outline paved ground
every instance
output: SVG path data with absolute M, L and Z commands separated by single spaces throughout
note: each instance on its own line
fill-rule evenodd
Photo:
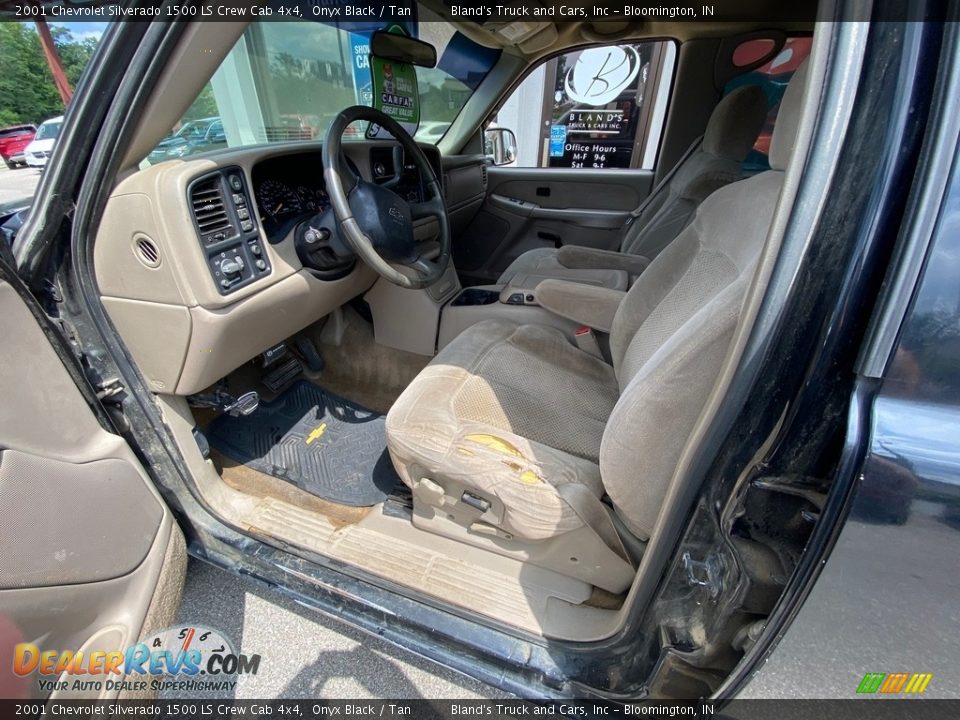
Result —
M 234 691 L 226 691 L 219 697 L 247 699 L 283 698 L 370 699 L 481 699 L 510 697 L 494 689 L 400 650 L 378 639 L 368 636 L 301 606 L 246 579 L 241 578 L 191 559 L 179 618 L 181 622 L 207 626 L 222 631 L 245 654 L 259 653 L 262 657 L 259 674 L 240 678 Z M 164 693 L 165 698 L 197 698 L 197 691 L 182 693 Z M 203 697 L 218 697 L 206 692 Z
M 14 206 L 23 200 L 31 198 L 39 181 L 40 171 L 29 168 L 18 168 L 14 170 L 9 170 L 4 163 L 0 162 L 0 212 L 6 206 Z

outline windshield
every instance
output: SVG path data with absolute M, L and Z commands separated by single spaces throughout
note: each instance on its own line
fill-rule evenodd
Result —
M 372 91 L 369 63 L 369 39 L 381 24 L 354 22 L 327 23 L 310 21 L 286 22 L 252 22 L 182 119 L 178 136 L 188 138 L 207 131 L 203 119 L 219 118 L 223 128 L 218 131 L 230 148 L 264 143 L 321 139 L 335 116 L 346 107 L 357 104 L 371 105 Z M 413 10 L 421 21 L 400 23 L 408 33 L 435 46 L 439 63 L 436 68 L 416 68 L 420 103 L 419 141 L 437 143 L 500 55 L 498 51 L 478 45 L 421 6 Z M 157 162 L 169 157 L 160 147 L 151 154 L 148 162 Z M 348 128 L 347 136 L 361 137 L 367 128 L 363 126 Z M 212 149 L 202 144 L 188 152 L 197 153 Z
M 58 136 L 62 122 L 58 120 L 57 122 L 45 123 L 41 125 L 37 131 L 34 140 L 53 139 Z

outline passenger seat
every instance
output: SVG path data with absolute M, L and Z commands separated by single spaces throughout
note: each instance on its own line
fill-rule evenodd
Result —
M 599 276 L 603 285 L 624 291 L 643 270 L 692 220 L 699 205 L 717 189 L 743 178 L 742 162 L 753 146 L 764 124 L 768 111 L 766 94 L 757 86 L 746 86 L 737 89 L 721 100 L 712 113 L 704 135 L 695 142 L 680 161 L 632 214 L 624 228 L 620 251 L 602 250 L 576 245 L 531 250 L 518 257 L 501 276 L 498 283 L 518 288 L 533 289 L 544 279 L 558 279 L 596 284 Z

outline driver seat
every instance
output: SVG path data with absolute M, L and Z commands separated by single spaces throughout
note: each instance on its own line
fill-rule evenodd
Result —
M 742 303 L 768 232 L 795 139 L 806 74 L 805 64 L 796 72 L 786 92 L 770 148 L 771 170 L 721 188 L 701 205 L 692 223 L 658 256 L 619 303 L 609 338 L 610 363 L 579 349 L 558 329 L 491 319 L 470 327 L 443 349 L 398 398 L 386 419 L 388 447 L 397 472 L 414 493 L 414 525 L 557 571 L 619 594 L 632 582 L 638 546 L 651 536 L 678 459 L 717 379 L 739 319 Z M 635 550 L 628 554 L 622 538 Z

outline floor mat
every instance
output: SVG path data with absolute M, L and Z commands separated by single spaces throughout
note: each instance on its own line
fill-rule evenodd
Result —
M 400 481 L 390 460 L 386 445 L 384 416 L 326 391 L 302 379 L 273 400 L 262 403 L 252 415 L 244 417 L 221 416 L 207 428 L 210 445 L 223 454 L 257 471 L 285 480 L 314 495 L 334 503 L 352 506 L 370 506 L 384 501 Z

